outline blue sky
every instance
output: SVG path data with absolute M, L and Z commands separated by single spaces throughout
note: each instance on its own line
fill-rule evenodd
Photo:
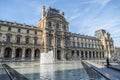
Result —
M 65 12 L 65 16 L 69 23 L 69 27 L 71 32 L 73 32 L 87 35 L 94 36 L 94 34 L 95 30 L 100 29 L 104 29 L 110 33 L 113 38 L 115 45 L 120 47 L 120 0 L 0 0 L 0 20 L 6 20 L 14 22 L 15 21 L 19 23 L 25 23 L 29 25 L 36 25 L 39 20 L 41 17 L 41 9 L 42 5 L 45 5 L 47 9 L 50 5 L 53 8 L 60 9 L 58 10 L 63 11 Z

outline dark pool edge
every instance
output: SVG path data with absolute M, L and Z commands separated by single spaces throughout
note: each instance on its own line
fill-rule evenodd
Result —
M 84 61 L 81 61 L 81 62 L 89 76 L 91 79 L 91 75 L 89 74 L 92 74 L 92 79 L 96 79 L 96 75 L 97 77 L 98 78 L 105 78 L 107 80 L 111 80 L 109 79 L 105 76 L 100 73 L 94 69 L 91 65 Z M 93 74 L 95 74 L 94 78 L 93 75 Z M 90 69 L 90 73 L 89 71 Z
M 30 80 L 27 78 L 23 75 L 18 72 L 6 64 L 2 64 L 3 69 L 6 71 L 11 80 Z
M 118 79 L 109 74 L 104 71 L 101 71 L 100 69 L 93 65 L 85 61 L 81 61 L 83 62 L 93 69 L 100 74 L 106 78 L 106 79 L 111 80 L 118 80 Z

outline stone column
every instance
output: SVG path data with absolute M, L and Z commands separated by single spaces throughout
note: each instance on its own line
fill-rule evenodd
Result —
M 96 50 L 94 54 L 95 54 L 95 60 L 96 58 Z
M 5 48 L 1 47 L 0 54 L 0 58 L 4 58 L 4 49 Z
M 12 58 L 15 58 L 15 47 L 13 47 L 12 50 Z
M 58 60 L 57 59 L 56 53 L 57 55 L 56 46 L 56 37 L 54 33 L 53 44 L 53 53 L 54 61 Z
M 98 59 L 100 59 L 100 52 L 98 52 Z
M 34 54 L 35 50 L 36 49 L 32 48 L 31 59 L 31 61 L 34 61 Z
M 21 39 L 21 41 L 24 45 L 25 41 L 25 36 L 22 36 Z
M 76 61 L 78 57 L 77 56 L 77 51 L 75 49 L 74 53 L 74 57 Z
M 64 61 L 66 61 L 66 53 L 64 49 L 62 50 L 63 54 L 62 56 Z
M 22 55 L 22 60 L 26 59 L 25 58 L 25 48 L 23 48 Z
M 87 59 L 91 59 L 90 58 L 89 52 L 91 51 L 87 51 Z
M 91 59 L 93 59 L 93 51 L 91 51 Z
M 16 43 L 16 39 L 15 41 L 16 36 L 14 34 L 12 37 L 12 42 L 15 43 Z
M 81 51 L 79 49 L 79 58 L 81 61 Z
M 85 51 L 83 49 L 83 59 L 87 59 L 85 57 Z

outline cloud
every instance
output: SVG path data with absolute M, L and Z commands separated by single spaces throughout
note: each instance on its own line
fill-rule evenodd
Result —
M 115 46 L 120 46 L 120 44 L 117 43 L 120 43 L 120 35 L 117 33 L 120 33 L 120 28 L 119 30 L 120 22 L 120 18 L 118 14 L 120 14 L 118 6 L 114 5 L 116 4 L 113 5 L 113 3 L 111 4 L 110 5 L 111 1 L 112 0 L 85 0 L 81 0 L 79 4 L 82 4 L 78 7 L 79 6 L 73 7 L 75 8 L 71 10 L 72 13 L 67 17 L 70 23 L 70 31 L 83 34 L 88 35 L 94 36 L 94 34 L 95 30 L 102 29 L 104 29 L 111 34 L 111 36 L 113 39 L 115 43 Z M 85 8 L 82 8 L 83 7 Z M 116 14 L 118 15 L 115 15 Z
M 94 35 L 95 30 L 100 29 L 104 29 L 108 31 L 111 35 L 113 38 L 115 42 L 115 45 L 119 45 L 120 47 L 120 44 L 118 44 L 120 40 L 120 34 L 119 36 L 120 28 L 119 30 L 120 22 L 120 16 L 119 3 L 117 6 L 116 4 L 120 0 L 75 0 L 54 0 L 25 0 L 27 1 L 19 0 L 14 0 L 11 2 L 12 1 L 7 2 L 5 1 L 1 1 L 0 6 L 1 15 L 0 16 L 3 20 L 4 18 L 9 20 L 10 18 L 10 21 L 15 21 L 15 20 L 19 22 L 25 22 L 28 24 L 33 24 L 35 25 L 40 18 L 41 16 L 41 9 L 43 5 L 45 5 L 47 9 L 50 5 L 51 6 L 55 8 L 59 8 L 61 10 L 65 11 L 65 16 L 69 23 L 70 31 L 73 32 L 79 33 L 92 36 Z M 21 2 L 22 4 L 22 5 L 20 4 Z M 18 4 L 17 6 L 15 5 Z M 19 7 L 19 11 L 18 9 Z M 18 16 L 19 14 L 19 18 Z M 6 5 L 3 5 L 4 4 Z M 20 19 L 17 19 L 18 18 Z

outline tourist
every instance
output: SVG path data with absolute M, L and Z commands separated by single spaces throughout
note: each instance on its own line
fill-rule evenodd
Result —
M 109 62 L 109 58 L 107 57 L 106 61 L 107 65 L 106 65 L 109 69 L 110 63 Z

